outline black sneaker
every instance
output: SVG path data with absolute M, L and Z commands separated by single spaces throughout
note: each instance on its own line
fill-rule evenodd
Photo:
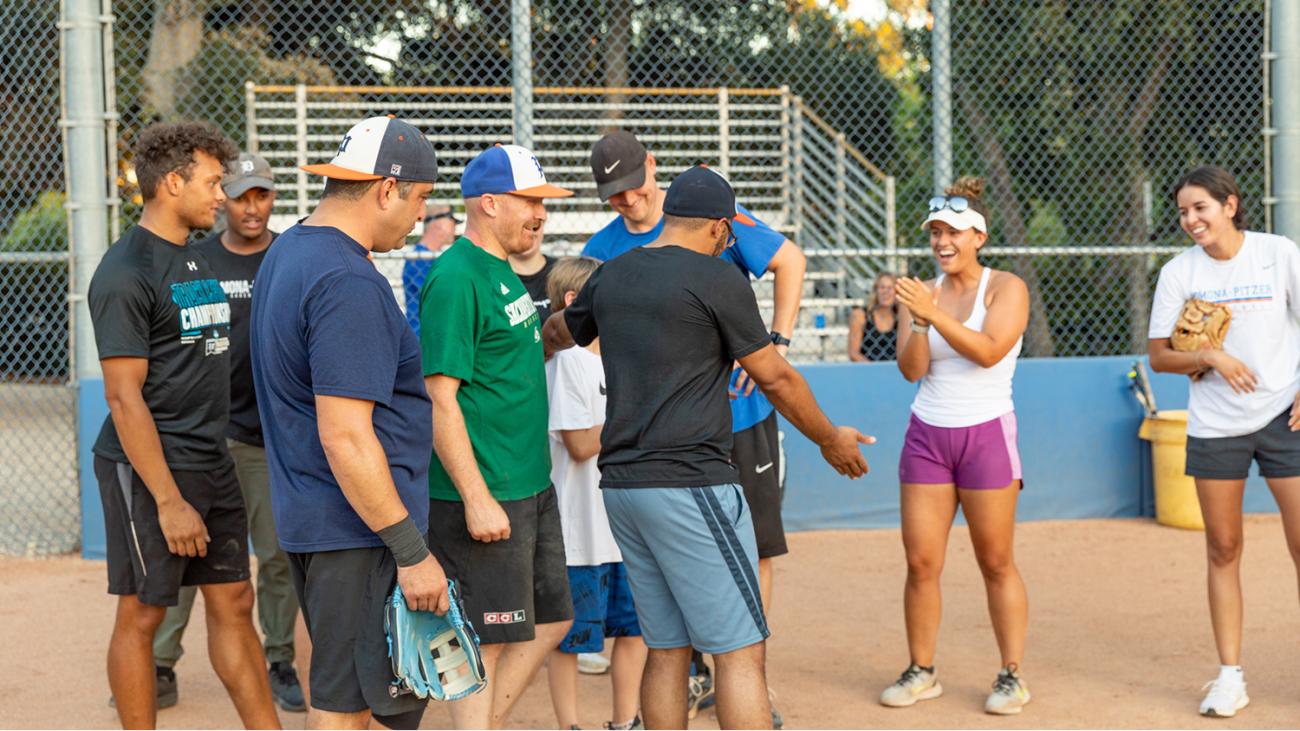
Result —
M 301 685 L 292 663 L 288 662 L 272 662 L 268 671 L 268 676 L 273 697 L 277 705 L 284 710 L 291 712 L 302 712 L 307 710 Z
M 178 702 L 178 689 L 176 677 L 173 669 L 157 665 L 155 669 L 156 679 L 156 708 L 161 710 L 175 706 Z M 116 708 L 115 699 L 110 695 L 109 706 Z

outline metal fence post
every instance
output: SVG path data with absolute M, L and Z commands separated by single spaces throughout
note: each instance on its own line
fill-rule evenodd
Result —
M 245 117 L 246 151 L 253 154 L 259 154 L 259 144 L 257 130 L 255 83 L 250 80 L 245 83 Z
M 952 137 L 952 98 L 950 18 L 951 9 L 950 0 L 932 0 L 933 29 L 931 35 L 931 55 L 933 134 L 933 184 L 935 192 L 939 193 L 953 180 Z
M 780 152 L 782 160 L 789 161 L 792 153 L 792 139 L 791 122 L 792 118 L 790 104 L 789 87 L 783 84 L 780 88 L 781 108 L 781 141 Z M 781 187 L 781 214 L 782 222 L 786 224 L 790 223 L 791 201 L 790 189 L 791 185 L 790 164 L 781 165 L 780 173 Z
M 298 84 L 295 89 L 295 108 L 297 163 L 296 164 L 298 217 L 308 216 L 307 174 L 303 169 L 304 165 L 308 164 L 307 153 L 307 111 L 306 102 L 307 98 L 306 85 Z
M 887 176 L 884 180 L 885 195 L 886 263 L 887 270 L 895 274 L 899 273 L 899 260 L 896 253 L 898 249 L 896 215 L 896 180 L 894 176 Z
M 802 232 L 803 216 L 803 192 L 804 184 L 803 167 L 804 163 L 803 134 L 804 118 L 802 112 L 803 108 L 801 99 L 795 95 L 792 99 L 791 109 L 792 113 L 792 153 L 790 157 L 791 174 L 792 178 L 790 189 L 790 196 L 792 200 L 791 225 L 795 235 L 795 240 L 799 241 Z M 807 242 L 801 245 L 808 246 Z
M 1272 127 L 1276 131 L 1272 146 L 1273 199 L 1275 203 L 1273 211 L 1274 232 L 1300 241 L 1300 4 L 1293 2 L 1273 2 L 1271 23 L 1272 39 L 1271 46 L 1275 56 L 1272 84 Z
M 65 0 L 61 25 L 63 65 L 62 83 L 63 115 L 67 149 L 65 172 L 71 255 L 69 285 L 72 376 L 77 387 L 77 435 L 82 501 L 82 535 L 102 522 L 88 507 L 97 503 L 92 469 L 89 463 L 89 448 L 108 409 L 102 405 L 102 375 L 86 298 L 89 282 L 109 243 L 109 200 L 106 140 L 105 73 L 100 0 Z
M 847 225 L 846 142 L 843 133 L 838 133 L 834 136 L 835 150 L 834 158 L 835 168 L 835 224 L 836 246 L 845 247 L 849 246 L 847 231 Z
M 533 96 L 531 36 L 531 0 L 511 0 L 511 42 L 512 88 L 514 119 L 514 135 L 515 143 L 529 149 L 533 149 L 533 115 L 534 111 Z

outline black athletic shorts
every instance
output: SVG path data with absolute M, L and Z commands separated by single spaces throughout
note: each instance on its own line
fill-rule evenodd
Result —
M 1233 480 L 1247 478 L 1252 461 L 1258 462 L 1260 474 L 1266 478 L 1282 478 L 1300 475 L 1300 432 L 1292 432 L 1289 427 L 1290 408 L 1262 428 L 1254 433 L 1233 437 L 1209 438 L 1188 437 L 1186 449 L 1186 474 L 1195 477 Z
M 95 455 L 94 468 L 99 485 L 105 520 L 109 593 L 115 595 L 136 595 L 141 603 L 156 606 L 176 606 L 181 586 L 236 582 L 250 579 L 247 526 L 243 498 L 232 461 L 208 471 L 171 470 L 182 497 L 202 516 L 210 538 L 206 556 L 192 558 L 171 553 L 160 526 L 156 502 L 141 478 L 129 464 L 120 463 Z
M 307 553 L 288 552 L 293 582 L 312 644 L 310 675 L 310 703 L 318 710 L 342 713 L 354 713 L 370 709 L 380 722 L 392 728 L 416 728 L 427 702 L 411 694 L 390 697 L 389 686 L 395 678 L 392 671 L 384 623 L 384 606 L 396 583 L 397 568 L 391 552 L 385 546 Z
M 487 543 L 472 539 L 466 526 L 464 504 L 458 501 L 430 500 L 429 547 L 448 576 L 458 582 L 466 614 L 476 630 L 482 644 L 525 642 L 535 638 L 535 625 L 571 620 L 574 616 L 556 493 L 553 486 L 527 499 L 500 502 L 509 519 L 511 531 L 509 540 Z
M 782 469 L 777 418 L 775 412 L 748 429 L 733 434 L 732 461 L 740 471 L 740 482 L 752 516 L 759 558 L 770 558 L 788 553 L 781 512 L 780 473 Z

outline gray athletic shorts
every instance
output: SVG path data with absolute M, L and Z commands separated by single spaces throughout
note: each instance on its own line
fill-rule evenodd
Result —
M 741 488 L 737 483 L 699 487 L 602 489 L 602 493 L 612 530 L 623 557 L 645 645 L 659 650 L 691 646 L 709 654 L 723 654 L 764 641 L 770 635 L 763 610 L 757 574 L 757 551 L 751 516 Z
M 1258 463 L 1260 474 L 1266 478 L 1282 478 L 1300 476 L 1300 432 L 1292 432 L 1288 425 L 1290 409 L 1288 409 L 1257 432 L 1235 437 L 1208 438 L 1188 437 L 1186 451 L 1186 474 L 1195 477 L 1231 480 L 1247 478 L 1252 460 Z

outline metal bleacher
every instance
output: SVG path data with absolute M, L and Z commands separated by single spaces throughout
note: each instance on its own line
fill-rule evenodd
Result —
M 802 247 L 809 260 L 802 307 L 790 354 L 793 361 L 844 360 L 848 309 L 863 302 L 877 268 L 893 266 L 896 251 L 894 181 L 787 89 L 539 88 L 534 90 L 533 146 L 551 182 L 577 191 L 573 198 L 549 201 L 544 250 L 551 255 L 577 254 L 589 236 L 611 220 L 612 212 L 596 196 L 587 161 L 592 143 L 607 130 L 618 126 L 633 131 L 656 157 L 662 185 L 686 167 L 703 161 L 729 177 L 742 205 Z M 246 131 L 250 149 L 269 160 L 281 185 L 272 223 L 281 230 L 309 212 L 321 189 L 321 181 L 298 169 L 301 164 L 330 159 L 341 136 L 360 118 L 388 113 L 398 115 L 425 131 L 438 150 L 440 167 L 434 200 L 459 205 L 459 177 L 468 161 L 484 147 L 514 139 L 513 106 L 509 87 L 356 87 L 246 86 Z M 771 275 L 755 280 L 755 292 L 765 318 L 770 319 L 772 304 Z M 376 262 L 399 291 L 402 251 Z

